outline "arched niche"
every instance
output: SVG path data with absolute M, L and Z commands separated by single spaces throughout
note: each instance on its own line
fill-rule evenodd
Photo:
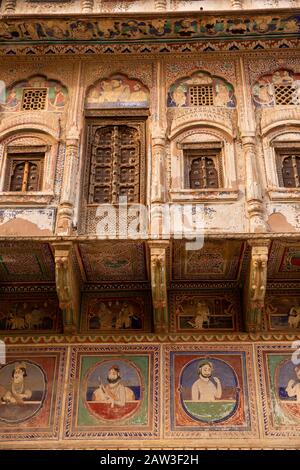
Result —
M 115 108 L 149 108 L 149 90 L 144 84 L 137 80 L 129 78 L 127 76 L 120 74 L 114 74 L 108 78 L 100 79 L 88 89 L 85 101 L 85 108 L 88 109 Z
M 173 136 L 170 141 L 170 156 L 171 186 L 170 195 L 173 202 L 189 200 L 199 201 L 210 200 L 210 202 L 224 200 L 236 200 L 238 195 L 236 165 L 234 138 L 217 125 L 207 125 L 203 126 L 198 124 L 194 126 L 187 126 L 178 133 Z M 187 185 L 187 171 L 189 170 L 190 160 L 198 154 L 216 155 L 212 158 L 214 161 L 214 167 L 218 173 L 218 187 L 213 189 L 206 188 L 197 190 L 193 189 Z
M 233 86 L 223 78 L 212 75 L 208 72 L 204 71 L 197 71 L 191 75 L 178 80 L 172 84 L 168 91 L 167 100 L 167 108 L 203 106 L 218 106 L 232 108 L 236 108 L 236 99 Z
M 276 200 L 283 200 L 290 203 L 292 199 L 300 199 L 300 187 L 285 187 L 282 180 L 281 167 L 282 155 L 287 156 L 290 154 L 300 154 L 300 120 L 296 123 L 286 123 L 274 127 L 264 134 L 262 138 L 262 148 L 266 171 L 266 178 L 268 193 L 271 199 Z
M 271 107 L 277 105 L 300 105 L 300 74 L 295 73 L 291 70 L 285 69 L 279 69 L 274 72 L 275 73 L 262 75 L 255 83 L 252 88 L 252 96 L 255 107 L 262 108 Z
M 15 111 L 39 111 L 43 110 L 48 111 L 63 111 L 68 99 L 68 90 L 60 81 L 49 79 L 45 76 L 41 75 L 36 75 L 15 83 L 8 87 L 5 94 L 4 101 L 1 105 L 2 111 L 8 112 Z M 41 105 L 34 106 L 34 101 L 40 101 Z

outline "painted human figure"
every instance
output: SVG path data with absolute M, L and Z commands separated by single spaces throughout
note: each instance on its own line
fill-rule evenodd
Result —
M 192 394 L 192 401 L 201 402 L 212 402 L 216 400 L 221 398 L 222 394 L 222 388 L 221 384 L 220 379 L 216 377 L 212 377 L 213 370 L 213 366 L 211 362 L 208 361 L 200 363 L 198 371 L 199 378 L 193 383 L 191 392 Z
M 100 383 L 99 387 L 93 392 L 92 400 L 95 401 L 110 404 L 111 408 L 115 408 L 115 405 L 122 407 L 125 406 L 126 402 L 134 401 L 135 397 L 134 392 L 128 387 L 122 384 L 121 379 L 120 370 L 118 366 L 114 365 L 109 369 L 107 379 L 108 383 L 104 385 Z
M 55 86 L 54 90 L 55 92 L 55 96 L 53 104 L 53 106 L 58 107 L 63 107 L 65 103 L 65 97 L 63 92 L 62 87 L 58 86 Z
M 273 104 L 274 98 L 274 92 L 272 84 L 267 81 L 263 79 L 260 79 L 257 84 L 254 85 L 253 92 L 254 98 L 257 103 L 263 105 L 269 105 Z
M 218 83 L 216 86 L 216 90 L 215 103 L 216 106 L 227 106 L 227 104 L 229 101 L 229 90 L 226 85 L 222 83 Z
M 129 328 L 131 327 L 133 314 L 134 314 L 131 307 L 128 303 L 129 302 L 124 302 L 122 307 L 117 316 L 116 321 L 115 327 L 116 329 Z
M 1 401 L 8 404 L 24 404 L 24 401 L 29 400 L 32 396 L 32 392 L 30 389 L 26 388 L 25 379 L 27 376 L 26 367 L 26 363 L 17 363 L 14 368 L 12 374 L 12 381 L 11 390 L 6 390 L 1 399 Z
M 133 102 L 147 102 L 148 98 L 146 91 L 142 89 L 142 87 L 139 83 L 135 83 L 133 87 L 133 91 L 131 93 L 128 97 L 128 101 Z M 122 100 L 125 101 L 125 100 L 126 99 Z
M 288 323 L 289 327 L 294 328 L 298 328 L 298 327 L 300 323 L 300 306 L 295 306 L 291 308 L 289 312 Z
M 295 367 L 295 371 L 297 379 L 296 381 L 292 379 L 288 382 L 288 384 L 286 388 L 286 391 L 289 397 L 294 398 L 296 398 L 296 402 L 300 404 L 300 365 L 299 365 Z
M 185 86 L 184 85 L 180 85 L 174 90 L 173 95 L 173 101 L 175 104 L 175 106 L 181 107 L 186 105 L 187 96 L 186 95 L 187 91 Z
M 205 322 L 208 323 L 209 321 L 209 315 L 210 313 L 209 308 L 205 302 L 200 300 L 197 304 L 196 310 L 196 314 L 193 320 L 188 322 L 193 328 L 198 329 L 202 329 Z
M 97 313 L 98 317 L 100 321 L 100 328 L 103 329 L 111 329 L 112 327 L 112 312 L 104 302 L 100 302 L 99 309 Z M 108 304 L 110 308 L 110 306 L 112 305 Z

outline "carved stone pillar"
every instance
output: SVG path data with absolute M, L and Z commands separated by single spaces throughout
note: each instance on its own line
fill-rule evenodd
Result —
M 63 323 L 64 333 L 77 333 L 80 308 L 80 289 L 79 280 L 77 276 L 72 257 L 72 243 L 59 243 L 54 245 L 55 263 L 55 268 L 56 288 L 60 307 L 63 312 Z
M 151 203 L 159 202 L 160 203 L 165 202 L 166 198 L 166 185 L 165 176 L 166 170 L 165 166 L 166 158 L 166 142 L 165 133 L 164 129 L 158 128 L 153 130 L 152 141 L 152 173 L 151 196 Z
M 166 177 L 165 179 L 166 170 L 165 166 L 166 160 L 166 143 L 165 130 L 157 125 L 153 130 L 152 137 L 152 167 L 151 190 L 151 238 L 161 239 L 164 229 L 165 209 L 167 209 L 164 204 L 166 200 Z
M 94 0 L 82 0 L 82 12 L 85 13 L 89 13 L 93 12 Z
M 232 8 L 234 10 L 239 10 L 243 8 L 243 0 L 231 0 Z
M 154 316 L 154 331 L 157 333 L 164 333 L 168 332 L 168 308 L 167 295 L 166 256 L 166 252 L 169 245 L 167 241 L 155 241 L 153 242 L 149 242 L 150 249 L 151 275 L 151 280 L 152 296 Z
M 250 266 L 247 283 L 246 282 L 244 293 L 244 301 L 246 330 L 250 332 L 260 331 L 262 328 L 262 323 L 265 306 L 265 298 L 267 283 L 267 268 L 268 258 L 269 240 L 256 240 L 247 242 L 252 246 Z
M 4 9 L 4 13 L 7 14 L 14 13 L 16 8 L 16 0 L 6 0 L 5 2 Z
M 264 219 L 263 195 L 260 180 L 258 175 L 256 151 L 255 136 L 246 136 L 242 138 L 243 148 L 245 157 L 246 167 L 246 192 L 247 206 L 250 222 L 250 232 L 267 232 L 267 225 Z
M 66 153 L 62 186 L 62 192 L 61 201 L 58 209 L 57 224 L 57 229 L 56 231 L 57 235 L 70 235 L 72 231 L 72 222 L 74 210 L 75 191 L 79 157 L 79 134 L 77 128 L 72 128 L 67 136 L 66 145 Z
M 158 11 L 166 11 L 167 9 L 167 0 L 155 0 L 155 10 Z

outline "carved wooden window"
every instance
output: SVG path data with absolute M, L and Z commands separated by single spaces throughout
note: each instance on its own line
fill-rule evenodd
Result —
M 217 188 L 221 187 L 222 183 L 221 160 L 221 148 L 197 148 L 193 147 L 189 148 L 188 145 L 184 150 L 185 174 L 185 188 L 190 189 L 204 189 Z
M 209 106 L 214 104 L 213 97 L 213 89 L 212 85 L 195 85 L 189 87 L 189 105 L 192 106 Z
M 48 91 L 47 88 L 24 88 L 23 92 L 22 103 L 22 110 L 44 110 L 46 106 L 47 95 Z
M 295 89 L 293 86 L 289 85 L 274 85 L 275 93 L 276 104 L 279 105 L 293 105 L 294 103 L 294 97 Z
M 277 149 L 277 165 L 279 181 L 280 186 L 291 188 L 296 188 L 300 187 L 300 148 L 296 149 Z
M 39 191 L 42 189 L 42 182 L 43 170 L 44 154 L 40 154 L 34 153 L 35 154 L 17 155 L 8 155 L 8 172 L 6 186 L 5 190 L 18 192 Z
M 93 124 L 89 126 L 88 149 L 90 162 L 90 166 L 88 190 L 88 204 L 94 204 L 110 203 L 113 204 L 118 203 L 120 197 L 126 197 L 128 203 L 140 202 L 141 198 L 141 184 L 144 174 L 143 166 L 145 146 L 144 140 L 145 136 L 144 127 L 145 125 L 143 121 L 122 122 L 112 121 L 108 121 L 102 124 Z

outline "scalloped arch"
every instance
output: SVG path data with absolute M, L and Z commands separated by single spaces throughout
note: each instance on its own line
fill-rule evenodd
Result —
M 223 78 L 212 74 L 204 70 L 200 70 L 193 73 L 189 76 L 177 79 L 169 88 L 167 96 L 167 107 L 171 108 L 174 107 L 189 107 L 192 105 L 189 101 L 189 88 L 192 86 L 204 86 L 211 85 L 212 87 L 214 106 L 218 106 L 230 108 L 236 108 L 236 98 L 234 92 L 234 87 L 227 81 Z
M 35 74 L 23 80 L 19 80 L 8 87 L 6 91 L 4 101 L 1 105 L 2 111 L 21 111 L 23 92 L 24 88 L 46 88 L 47 92 L 46 111 L 62 111 L 66 105 L 68 100 L 68 89 L 61 81 L 54 79 L 50 79 L 43 75 L 39 75 Z
M 106 108 L 149 108 L 149 90 L 141 81 L 127 76 L 123 74 L 114 74 L 106 78 L 100 79 L 88 88 L 85 101 L 85 108 L 89 109 Z

